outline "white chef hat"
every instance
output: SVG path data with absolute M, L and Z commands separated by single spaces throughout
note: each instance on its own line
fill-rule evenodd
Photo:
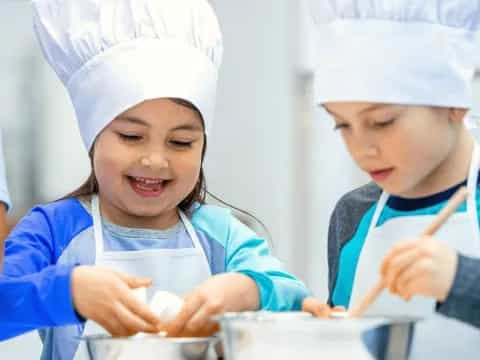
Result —
M 192 103 L 201 112 L 207 133 L 210 128 L 214 114 L 218 73 L 223 53 L 222 37 L 217 18 L 207 0 L 33 0 L 35 30 L 46 58 L 66 87 L 74 106 L 81 134 L 86 147 L 90 149 L 97 135 L 117 116 L 128 109 L 146 100 L 158 98 L 180 98 Z
M 316 39 L 317 55 L 315 90 L 317 104 L 341 101 L 360 101 L 382 103 L 470 108 L 472 104 L 472 81 L 477 58 L 475 50 L 474 36 L 480 22 L 480 0 L 309 0 L 316 28 Z

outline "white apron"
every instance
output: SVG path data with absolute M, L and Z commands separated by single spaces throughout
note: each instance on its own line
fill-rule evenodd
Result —
M 478 357 L 480 352 L 480 331 L 473 327 L 455 320 L 443 316 L 435 312 L 435 300 L 424 297 L 413 297 L 410 302 L 405 302 L 399 297 L 392 295 L 386 289 L 366 313 L 370 315 L 384 315 L 417 316 L 424 318 L 415 327 L 410 359 L 468 359 Z M 380 198 L 358 261 L 350 303 L 354 304 L 373 286 L 378 279 L 381 263 L 391 247 L 399 241 L 413 239 L 421 234 L 434 219 L 436 215 L 407 216 L 390 219 L 384 225 L 376 226 L 389 195 L 384 192 Z M 477 181 L 480 157 L 479 148 L 475 143 L 467 183 L 467 187 L 470 195 L 467 201 L 467 211 L 453 214 L 447 222 L 434 236 L 466 256 L 480 257 L 480 241 L 476 203 Z
M 193 243 L 194 248 L 170 249 L 157 249 L 133 251 L 104 251 L 104 244 L 98 196 L 94 195 L 92 199 L 92 212 L 94 232 L 96 247 L 96 257 L 95 264 L 134 276 L 152 279 L 153 284 L 147 291 L 147 299 L 150 299 L 156 290 L 168 291 L 180 295 L 185 295 L 210 277 L 211 273 L 208 261 L 193 226 L 185 214 L 180 211 L 180 217 Z M 83 336 L 99 334 L 104 334 L 107 332 L 93 321 L 87 321 Z M 74 359 L 79 360 L 88 359 L 85 342 L 81 342 Z

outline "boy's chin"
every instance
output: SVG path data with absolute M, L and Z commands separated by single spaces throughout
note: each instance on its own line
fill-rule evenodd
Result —
M 406 187 L 399 186 L 396 184 L 381 183 L 377 183 L 375 182 L 377 186 L 379 186 L 383 191 L 388 193 L 388 194 L 401 197 L 408 191 Z
M 383 189 L 386 192 L 391 195 L 404 198 L 417 198 L 422 196 L 415 193 L 415 188 L 413 187 L 404 186 L 404 187 L 385 186 Z

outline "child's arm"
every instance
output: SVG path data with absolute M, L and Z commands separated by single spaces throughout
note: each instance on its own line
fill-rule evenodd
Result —
M 38 209 L 34 209 L 21 220 L 6 240 L 6 245 L 4 263 L 4 276 L 0 278 L 0 309 L 1 329 L 0 338 L 5 339 L 34 329 L 82 322 L 73 308 L 70 287 L 70 276 L 74 266 L 60 265 L 55 265 L 54 250 L 54 239 L 46 216 Z
M 42 270 L 56 262 L 55 253 L 55 249 L 61 244 L 56 244 L 52 230 L 52 225 L 47 217 L 40 208 L 34 208 L 31 212 L 24 217 L 20 221 L 12 231 L 5 242 L 4 274 L 8 277 L 20 277 L 42 271 Z
M 94 266 L 76 266 L 80 264 L 57 265 L 57 260 L 67 245 L 57 231 L 61 231 L 68 226 L 60 220 L 47 216 L 42 207 L 37 207 L 20 221 L 7 240 L 5 262 L 4 277 L 0 278 L 0 340 L 35 329 L 81 323 L 86 318 L 93 319 L 115 335 L 131 335 L 141 331 L 156 331 L 159 321 L 146 305 L 138 302 L 129 289 L 134 288 L 141 279 L 136 279 Z
M 445 301 L 437 305 L 437 311 L 442 314 L 463 321 L 480 328 L 480 259 L 467 257 L 459 254 L 454 281 L 449 293 Z
M 251 278 L 257 285 L 260 298 L 259 309 L 263 310 L 276 311 L 301 310 L 303 299 L 308 296 L 310 292 L 301 281 L 286 271 L 284 265 L 275 257 L 271 253 L 268 245 L 265 239 L 261 238 L 245 225 L 232 216 L 226 248 L 226 271 L 238 273 L 245 275 Z
M 221 314 L 228 311 L 233 312 L 259 310 L 283 311 L 290 310 L 300 310 L 304 298 L 310 294 L 305 285 L 290 274 L 286 272 L 281 262 L 271 255 L 267 242 L 258 236 L 251 230 L 229 214 L 223 230 L 218 232 L 224 237 L 225 253 L 225 273 L 214 276 L 198 287 L 187 297 L 184 307 L 173 323 L 166 330 L 173 336 L 209 335 L 216 330 L 215 324 L 210 321 L 211 316 Z M 219 213 L 217 219 L 226 216 Z
M 140 331 L 147 332 L 157 332 L 157 327 L 161 327 L 160 322 L 150 310 L 134 296 L 130 289 L 150 285 L 148 280 L 135 278 L 108 270 L 92 266 L 72 266 L 52 265 L 39 272 L 16 278 L 0 277 L 0 341 L 10 338 L 35 329 L 81 323 L 84 319 L 79 314 L 94 320 L 100 324 L 113 335 L 122 336 L 132 335 Z
M 0 277 L 0 340 L 4 340 L 35 329 L 70 324 L 80 323 L 81 319 L 73 309 L 68 277 L 72 269 L 67 266 L 49 266 L 39 272 L 15 278 L 4 276 Z

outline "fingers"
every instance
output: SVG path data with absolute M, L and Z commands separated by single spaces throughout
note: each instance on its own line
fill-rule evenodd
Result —
M 139 332 L 146 332 L 153 333 L 157 332 L 157 328 L 140 317 L 130 309 L 122 303 L 118 303 L 115 307 L 115 315 L 118 321 L 127 332 L 126 336 L 130 336 Z
M 194 312 L 190 319 L 188 321 L 185 326 L 186 330 L 192 332 L 196 332 L 207 326 L 211 326 L 212 320 L 211 321 L 212 316 L 222 313 L 222 303 L 218 301 L 212 300 L 207 301 L 204 298 L 202 304 L 198 310 Z
M 194 294 L 186 299 L 184 306 L 174 321 L 168 324 L 168 334 L 175 337 L 180 336 L 194 337 L 203 336 L 210 336 L 218 331 L 219 329 L 217 322 L 213 321 L 212 317 L 223 312 L 223 307 L 221 302 L 212 300 L 199 294 Z
M 111 320 L 105 327 L 106 330 L 110 333 L 112 337 L 123 337 L 130 336 L 130 333 L 125 327 L 124 328 L 120 322 Z
M 115 272 L 115 276 L 116 275 L 125 283 L 132 289 L 134 289 L 142 287 L 150 287 L 152 284 L 152 279 L 134 277 L 123 273 L 117 272 Z
M 314 298 L 309 297 L 311 298 L 307 298 L 303 301 L 302 308 L 303 311 L 308 312 L 317 317 L 324 318 L 329 318 L 331 313 L 331 310 L 330 306 Z
M 398 254 L 398 255 L 392 258 L 389 263 L 385 268 L 384 274 L 384 281 L 386 286 L 392 293 L 396 293 L 397 289 L 395 285 L 397 284 L 397 280 L 398 276 L 404 272 L 404 271 L 416 263 L 421 256 L 420 251 L 416 248 L 412 248 Z
M 410 241 L 405 241 L 397 244 L 393 246 L 385 257 L 382 263 L 380 271 L 383 277 L 385 274 L 387 270 L 390 265 L 391 261 L 399 255 L 403 253 L 411 250 L 418 246 L 418 240 L 408 240 Z
M 430 258 L 426 257 L 420 260 L 415 264 L 407 269 L 402 273 L 398 277 L 395 286 L 397 287 L 399 295 L 406 300 L 410 298 L 413 295 L 422 295 L 426 291 L 422 291 L 422 284 L 424 283 L 424 279 L 428 277 L 428 273 L 432 271 L 433 266 L 433 262 Z
M 185 328 L 188 322 L 196 312 L 203 304 L 203 299 L 198 296 L 189 296 L 185 301 L 185 303 L 180 312 L 177 316 L 167 327 L 169 336 L 178 336 L 186 330 Z
M 199 334 L 200 337 L 208 337 L 212 336 L 220 331 L 220 327 L 218 323 L 211 320 Z
M 118 319 L 113 310 L 108 311 L 110 312 L 106 312 L 96 320 L 104 329 L 114 337 L 121 337 L 128 336 L 130 332 L 127 328 L 123 326 L 121 322 Z
M 217 322 L 211 322 L 202 328 L 192 332 L 192 331 L 185 330 L 180 333 L 179 333 L 174 337 L 209 337 L 220 331 L 220 328 Z
M 162 323 L 155 313 L 151 311 L 149 307 L 144 303 L 139 300 L 134 294 L 130 292 L 126 292 L 123 297 L 123 303 L 130 312 L 138 319 L 143 323 L 148 325 L 147 329 L 141 331 L 148 332 L 158 332 L 165 328 L 165 324 Z
M 141 279 L 119 273 L 114 273 L 120 281 L 114 288 L 116 295 L 117 302 L 113 304 L 113 315 L 117 322 L 116 324 L 113 324 L 115 333 L 124 336 L 129 336 L 139 332 L 157 333 L 162 324 L 156 315 L 150 310 L 148 306 L 139 299 L 132 290 L 132 287 L 148 285 L 151 281 L 147 279 Z

